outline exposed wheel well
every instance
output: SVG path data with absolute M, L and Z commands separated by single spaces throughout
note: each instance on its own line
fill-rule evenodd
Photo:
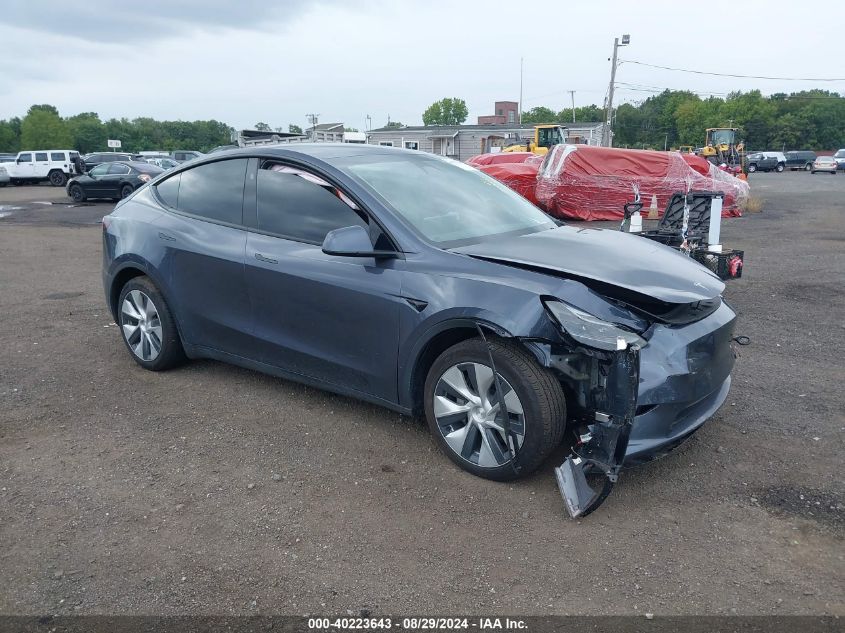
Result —
M 109 305 L 113 315 L 117 320 L 118 310 L 117 304 L 121 290 L 125 284 L 135 277 L 143 276 L 145 274 L 141 269 L 129 267 L 121 270 L 115 277 L 112 283 L 109 294 Z
M 471 327 L 455 327 L 439 333 L 432 338 L 425 346 L 416 361 L 412 376 L 411 392 L 412 400 L 412 407 L 415 414 L 421 415 L 424 409 L 423 396 L 425 381 L 431 367 L 437 357 L 450 347 L 458 343 L 478 336 L 478 331 Z

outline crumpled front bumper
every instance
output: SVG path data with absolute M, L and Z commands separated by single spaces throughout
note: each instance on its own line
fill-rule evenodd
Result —
M 723 303 L 716 311 L 701 321 L 681 327 L 655 326 L 640 354 L 640 381 L 636 415 L 632 427 L 625 459 L 626 466 L 644 462 L 663 456 L 686 439 L 715 414 L 727 398 L 731 383 L 730 376 L 735 360 L 731 344 L 737 316 L 727 304 Z
M 629 346 L 619 337 L 617 350 L 605 362 L 606 385 L 595 412 L 595 421 L 581 428 L 577 442 L 571 454 L 554 472 L 565 505 L 571 517 L 586 516 L 602 504 L 612 489 L 623 467 L 659 457 L 678 445 L 704 423 L 724 403 L 730 388 L 730 373 L 734 364 L 732 344 L 736 315 L 724 301 L 716 311 L 697 322 L 680 326 L 656 324 L 645 333 L 646 344 L 641 347 L 635 343 Z M 602 477 L 602 487 L 594 489 L 587 477 Z

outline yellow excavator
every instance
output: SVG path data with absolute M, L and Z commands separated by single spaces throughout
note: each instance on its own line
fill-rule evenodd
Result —
M 732 170 L 737 168 L 741 169 L 744 150 L 744 145 L 743 141 L 737 142 L 737 136 L 738 128 L 707 128 L 705 144 L 701 151 L 700 155 L 717 165 L 725 164 Z
M 563 144 L 566 142 L 567 128 L 563 126 L 555 124 L 534 125 L 534 133 L 533 140 L 529 140 L 528 144 L 520 143 L 509 146 L 502 150 L 504 152 L 531 152 L 538 155 L 545 155 L 553 145 Z

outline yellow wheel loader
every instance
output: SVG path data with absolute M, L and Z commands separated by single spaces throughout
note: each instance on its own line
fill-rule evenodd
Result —
M 567 128 L 563 126 L 554 124 L 547 124 L 534 126 L 534 133 L 533 140 L 529 140 L 528 144 L 520 143 L 509 146 L 502 150 L 504 152 L 524 152 L 528 151 L 538 155 L 545 155 L 553 145 L 564 144 L 566 141 L 566 136 Z

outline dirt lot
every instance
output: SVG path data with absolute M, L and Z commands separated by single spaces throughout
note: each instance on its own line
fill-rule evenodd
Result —
M 339 613 L 367 608 L 374 613 L 667 614 L 845 614 L 845 487 L 843 483 L 845 287 L 845 175 L 754 174 L 752 191 L 766 199 L 764 213 L 727 221 L 725 242 L 746 250 L 747 270 L 725 293 L 741 314 L 738 332 L 753 339 L 741 352 L 731 396 L 722 411 L 689 442 L 664 460 L 625 473 L 610 500 L 595 514 L 581 521 L 567 519 L 552 476 L 552 462 L 528 480 L 509 485 L 474 479 L 439 454 L 423 423 L 378 408 L 215 362 L 196 362 L 164 374 L 146 373 L 131 361 L 104 306 L 100 278 L 100 228 L 93 226 L 111 205 L 68 207 L 29 203 L 63 198 L 63 191 L 46 187 L 6 188 L 0 194 L 0 287 L 0 613 L 66 614 Z

